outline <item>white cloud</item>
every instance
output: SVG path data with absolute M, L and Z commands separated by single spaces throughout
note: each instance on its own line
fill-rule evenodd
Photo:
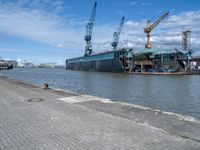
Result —
M 79 28 L 75 29 L 71 28 L 71 25 L 76 23 L 73 19 L 69 18 L 64 18 L 60 17 L 54 13 L 48 13 L 45 11 L 38 9 L 27 9 L 22 7 L 18 7 L 23 3 L 19 1 L 20 4 L 17 5 L 13 4 L 5 3 L 7 4 L 0 4 L 0 22 L 1 20 L 0 27 L 0 32 L 3 33 L 16 36 L 27 38 L 43 43 L 49 44 L 52 45 L 56 45 L 53 43 L 61 43 L 57 46 L 59 46 L 59 48 L 62 43 L 62 47 L 67 47 L 69 46 L 67 42 L 66 41 L 70 42 L 79 41 L 80 41 L 81 37 L 75 35 L 79 33 L 78 35 L 83 34 L 83 29 Z M 36 5 L 37 4 L 35 3 L 39 1 L 33 1 L 36 2 L 32 5 Z
M 148 2 L 141 2 L 137 1 L 133 1 L 129 3 L 131 4 L 130 5 L 134 6 L 135 5 L 148 6 L 152 5 Z
M 61 48 L 63 48 L 78 51 L 82 50 L 81 53 L 83 53 L 85 45 L 84 37 L 85 33 L 85 25 L 87 21 L 83 20 L 75 20 L 75 19 L 70 16 L 72 15 L 61 17 L 54 12 L 43 11 L 48 8 L 40 9 L 34 9 L 35 7 L 40 6 L 40 0 L 37 0 L 28 5 L 31 5 L 31 9 L 24 8 L 23 6 L 26 5 L 26 1 L 20 0 L 17 4 L 13 3 L 0 3 L 0 33 L 21 37 L 33 40 L 38 42 L 43 43 Z M 100 43 L 107 41 L 111 41 L 112 37 L 112 34 L 114 30 L 113 26 L 109 24 L 104 24 L 100 25 L 96 24 L 94 27 L 93 42 L 94 40 L 94 47 L 99 47 Z M 42 0 L 43 3 L 45 0 Z
M 135 28 L 139 26 L 139 23 L 138 22 L 128 21 L 126 22 L 125 22 L 124 26 L 128 28 Z
M 152 5 L 150 3 L 146 2 L 142 2 L 141 5 L 144 6 L 149 5 L 147 6 Z
M 27 49 L 25 50 L 20 49 L 16 48 L 18 49 L 14 48 L 15 49 L 11 48 L 0 48 L 0 52 L 14 52 L 23 53 L 27 52 Z
M 72 15 L 62 17 L 56 14 L 65 9 L 61 1 L 57 0 L 52 3 L 52 7 L 46 8 L 45 2 L 49 2 L 51 0 L 36 0 L 29 3 L 25 0 L 21 0 L 16 3 L 0 3 L 0 33 L 3 33 L 30 39 L 36 41 L 47 44 L 52 45 L 59 48 L 63 48 L 73 50 L 78 52 L 73 55 L 79 55 L 83 54 L 85 44 L 84 40 L 85 28 L 86 20 L 77 20 L 72 17 Z M 181 36 L 183 30 L 192 29 L 192 48 L 196 49 L 200 47 L 199 39 L 200 37 L 200 10 L 198 11 L 191 11 L 185 12 L 175 15 L 170 16 L 162 22 L 152 31 L 151 35 L 152 47 L 181 47 Z M 135 47 L 144 47 L 146 40 L 146 36 L 144 32 L 144 27 L 146 26 L 146 22 L 144 20 L 140 21 L 134 21 L 128 20 L 125 24 L 122 32 L 120 41 L 119 46 L 121 47 L 127 45 Z M 94 27 L 93 37 L 92 41 L 96 50 L 100 50 L 104 49 L 111 48 L 110 44 L 112 40 L 113 33 L 119 25 L 108 23 L 102 24 L 98 24 L 98 20 Z M 136 1 L 133 1 L 132 4 L 136 3 Z M 40 3 L 45 3 L 41 6 Z M 52 12 L 47 10 L 52 9 Z M 56 6 L 54 10 L 54 6 Z
M 129 5 L 135 5 L 139 3 L 137 1 L 133 1 L 129 3 L 131 4 Z
M 152 30 L 151 35 L 151 39 L 152 47 L 173 48 L 181 48 L 182 40 L 182 31 L 186 30 L 190 30 L 192 31 L 191 36 L 191 46 L 194 50 L 199 49 L 200 45 L 199 39 L 200 37 L 200 27 L 199 29 L 200 23 L 200 10 L 198 11 L 190 11 L 181 13 L 177 15 L 174 15 L 170 16 L 164 20 L 156 27 Z M 144 46 L 146 42 L 146 35 L 144 32 L 144 28 L 146 24 L 147 23 L 143 21 L 139 22 L 131 21 L 127 21 L 125 24 L 124 29 L 123 29 L 125 33 L 121 39 L 122 40 L 129 39 L 129 42 L 133 44 L 135 48 L 136 47 L 144 47 Z

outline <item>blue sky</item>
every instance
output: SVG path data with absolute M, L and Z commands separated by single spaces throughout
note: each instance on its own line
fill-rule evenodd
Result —
M 36 63 L 45 62 L 54 62 L 63 63 L 66 58 L 81 56 L 84 52 L 85 42 L 84 43 L 85 25 L 90 15 L 94 2 L 94 0 L 20 0 L 0 0 L 0 57 L 15 59 L 29 59 Z M 96 21 L 93 33 L 93 48 L 97 51 L 111 49 L 110 44 L 112 41 L 112 36 L 117 27 L 122 16 L 124 15 L 126 19 L 120 41 L 119 46 L 144 47 L 146 41 L 143 30 L 146 24 L 147 19 L 154 21 L 168 10 L 171 15 L 155 28 L 152 32 L 152 47 L 180 48 L 181 44 L 181 32 L 188 29 L 192 29 L 192 47 L 195 51 L 196 54 L 200 54 L 198 50 L 200 46 L 200 28 L 200 0 L 172 0 L 174 1 L 165 0 L 97 0 L 97 10 Z

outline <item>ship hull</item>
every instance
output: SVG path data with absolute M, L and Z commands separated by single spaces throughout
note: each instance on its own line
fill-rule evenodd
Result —
M 124 72 L 123 66 L 121 64 L 119 60 L 120 59 L 104 59 L 100 60 L 96 60 L 88 61 L 84 62 L 84 61 L 68 63 L 66 60 L 66 69 L 75 70 L 92 71 L 109 72 Z
M 127 66 L 130 59 L 130 53 L 131 51 L 126 49 L 122 49 L 120 50 L 112 51 L 98 54 L 81 57 L 77 58 L 71 59 L 66 60 L 66 69 L 77 70 L 93 71 L 110 72 L 124 72 L 128 70 L 127 68 L 128 68 Z
M 10 65 L 6 64 L 0 64 L 0 70 L 8 70 L 13 69 L 13 64 Z

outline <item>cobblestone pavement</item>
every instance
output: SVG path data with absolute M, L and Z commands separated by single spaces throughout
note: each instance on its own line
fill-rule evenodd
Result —
M 117 112 L 121 110 L 122 105 L 109 102 L 100 98 L 96 98 L 88 96 L 84 96 L 68 92 L 64 92 L 52 89 L 46 90 L 34 85 L 27 84 L 16 80 L 4 77 L 0 77 L 0 150 L 72 150 L 77 150 L 81 149 L 88 150 L 93 150 L 100 149 L 105 150 L 109 149 L 118 150 L 177 150 L 200 150 L 200 145 L 199 136 L 194 134 L 194 131 L 199 132 L 199 122 L 184 121 L 184 123 L 187 128 L 183 128 L 183 123 L 180 127 L 174 123 L 170 128 L 180 128 L 179 130 L 172 130 L 175 132 L 168 132 L 169 130 L 164 130 L 163 126 L 165 127 L 166 122 L 162 122 L 161 125 L 155 125 L 160 123 L 154 120 L 153 124 L 148 117 L 137 120 L 133 117 L 134 113 L 127 113 L 127 116 Z M 181 133 L 181 129 L 188 131 L 187 136 L 183 136 L 186 134 L 177 134 Z M 145 110 L 136 108 L 140 110 L 140 116 L 143 112 L 146 117 Z M 170 124 L 170 118 L 166 121 Z M 101 104 L 104 109 L 100 109 Z M 154 116 L 152 112 L 150 116 Z M 127 104 L 127 109 L 130 108 Z M 123 105 L 124 110 L 126 106 Z M 132 106 L 131 110 L 135 108 Z M 173 116 L 173 123 L 175 119 Z

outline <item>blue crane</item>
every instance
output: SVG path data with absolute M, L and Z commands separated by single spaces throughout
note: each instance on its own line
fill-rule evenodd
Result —
M 123 16 L 121 21 L 120 24 L 119 29 L 118 27 L 117 31 L 114 32 L 113 37 L 113 43 L 112 41 L 111 45 L 115 51 L 117 48 L 119 39 L 124 23 L 124 21 L 125 17 Z
M 92 51 L 92 41 L 91 43 L 92 36 L 93 26 L 95 21 L 96 11 L 97 2 L 95 2 L 92 12 L 91 16 L 88 23 L 87 22 L 86 28 L 86 32 L 85 39 L 86 43 L 85 50 L 85 56 L 90 55 L 91 55 Z

